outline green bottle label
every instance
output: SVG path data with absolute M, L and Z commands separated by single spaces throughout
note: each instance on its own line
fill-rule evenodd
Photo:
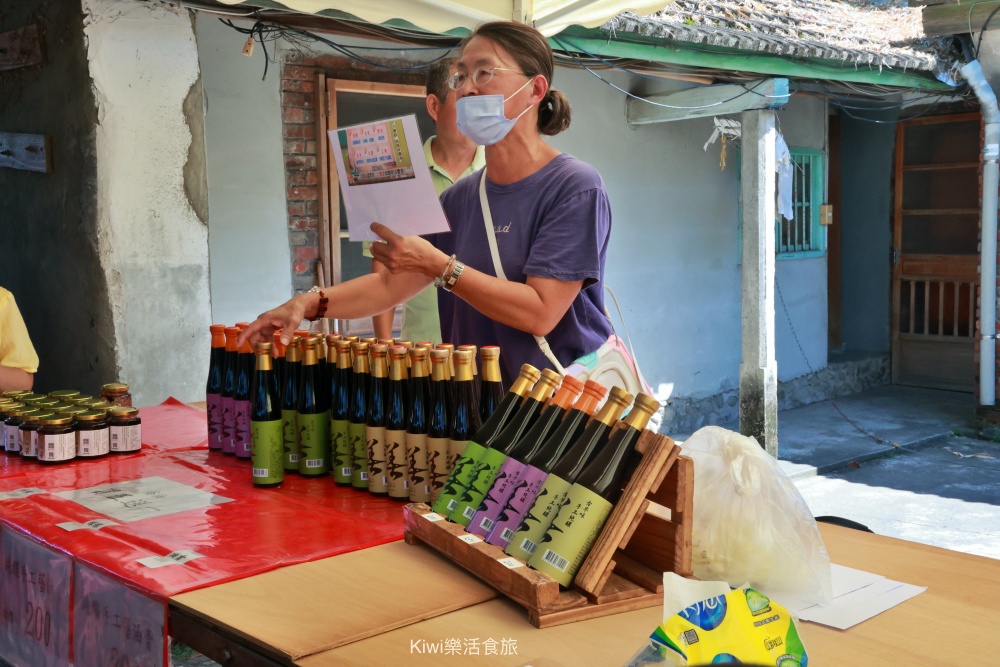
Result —
M 471 481 L 476 461 L 485 452 L 486 448 L 472 441 L 468 441 L 461 455 L 456 460 L 440 494 L 432 507 L 434 512 L 447 516 L 457 505 L 459 497 Z
M 282 410 L 283 442 L 283 465 L 285 470 L 298 472 L 299 467 L 299 444 L 297 436 L 297 410 Z
M 472 518 L 495 480 L 501 466 L 508 457 L 497 449 L 487 449 L 475 464 L 470 482 L 458 498 L 458 502 L 449 515 L 449 519 L 464 526 L 468 526 Z
M 330 426 L 329 413 L 325 411 L 317 414 L 298 414 L 297 421 L 299 434 L 300 452 L 299 468 L 300 474 L 307 476 L 319 476 L 330 472 L 330 461 L 328 451 L 330 436 Z
M 522 520 L 521 524 L 511 538 L 505 553 L 526 561 L 533 555 L 565 500 L 572 485 L 556 475 L 549 474 L 543 483 L 531 507 Z
M 254 484 L 280 484 L 284 479 L 284 447 L 283 420 L 263 421 L 250 421 L 251 441 L 252 479 Z
M 388 496 L 398 500 L 409 499 L 409 487 L 408 466 L 406 456 L 405 431 L 386 428 L 385 433 L 386 461 L 388 481 Z
M 345 420 L 331 420 L 330 424 L 331 434 L 331 447 L 333 459 L 333 475 L 335 483 L 345 485 L 352 483 L 352 465 L 353 453 L 350 447 L 348 428 L 349 422 Z
M 571 488 L 564 504 L 533 555 L 528 561 L 528 565 L 551 576 L 563 586 L 569 586 L 601 531 L 613 507 L 610 502 L 587 488 L 574 484 Z
M 450 440 L 446 438 L 427 437 L 427 457 L 428 461 L 427 478 L 429 483 L 431 498 L 436 500 L 449 474 L 448 462 L 450 450 Z
M 371 493 L 388 494 L 388 480 L 386 458 L 385 435 L 385 427 L 366 426 L 366 431 L 368 468 L 369 472 L 368 488 Z
M 348 437 L 352 460 L 351 484 L 356 488 L 368 490 L 369 478 L 366 424 L 350 422 L 348 426 Z

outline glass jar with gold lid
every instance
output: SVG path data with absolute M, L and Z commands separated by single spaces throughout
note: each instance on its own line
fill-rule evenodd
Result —
M 77 390 L 66 389 L 68 390 L 60 390 L 52 391 L 47 394 L 49 398 L 56 398 L 62 401 L 66 401 L 69 399 L 79 396 L 80 392 Z
M 90 410 L 76 415 L 77 456 L 81 458 L 95 458 L 106 455 L 110 452 L 110 429 L 105 410 Z
M 122 383 L 110 383 L 102 385 L 101 391 L 101 397 L 114 405 L 128 407 L 132 407 L 132 397 L 129 391 L 129 385 Z
M 19 427 L 19 432 L 21 444 L 21 454 L 23 458 L 37 458 L 39 442 L 38 441 L 38 430 L 40 426 L 40 420 L 44 417 L 52 416 L 54 413 L 37 408 L 20 412 L 22 422 Z
M 75 459 L 77 451 L 76 436 L 73 424 L 73 417 L 56 413 L 40 417 L 37 433 L 38 441 L 37 457 L 39 462 L 47 464 L 62 463 Z
M 115 453 L 133 453 L 141 451 L 141 420 L 138 415 L 139 409 L 132 407 L 119 406 L 108 410 L 108 418 L 110 429 L 110 452 Z

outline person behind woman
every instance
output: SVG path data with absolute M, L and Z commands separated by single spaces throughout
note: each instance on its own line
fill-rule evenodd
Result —
M 368 317 L 408 298 L 434 280 L 441 288 L 439 304 L 443 338 L 457 344 L 500 345 L 503 377 L 509 385 L 522 363 L 552 367 L 533 336 L 545 336 L 562 366 L 598 348 L 612 333 L 604 312 L 602 288 L 612 214 L 602 178 L 593 167 L 550 146 L 541 135 L 554 135 L 570 127 L 570 105 L 564 94 L 551 88 L 554 71 L 552 52 L 544 37 L 532 27 L 513 22 L 492 22 L 480 26 L 463 42 L 461 55 L 449 84 L 457 93 L 457 120 L 460 130 L 476 143 L 486 145 L 486 170 L 463 178 L 440 197 L 453 231 L 424 237 L 401 237 L 384 225 L 375 222 L 371 229 L 384 240 L 373 244 L 371 253 L 391 271 L 389 275 L 370 274 L 320 291 L 305 292 L 261 316 L 242 333 L 253 341 L 270 335 L 277 326 L 290 333 L 304 319 Z M 496 277 L 479 194 L 480 180 L 484 178 L 502 268 L 507 280 Z

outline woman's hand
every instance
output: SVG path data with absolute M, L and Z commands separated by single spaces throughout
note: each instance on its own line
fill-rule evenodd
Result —
M 258 342 L 270 342 L 276 329 L 282 329 L 280 337 L 282 344 L 288 345 L 296 329 L 310 311 L 314 312 L 318 305 L 319 295 L 315 292 L 305 292 L 294 297 L 283 304 L 258 316 L 256 320 L 248 325 L 239 336 L 237 344 L 241 346 L 244 340 L 249 340 L 251 347 Z
M 384 225 L 376 222 L 371 225 L 371 230 L 384 240 L 371 243 L 370 249 L 374 258 L 385 266 L 392 273 L 416 273 L 432 278 L 440 276 L 446 267 L 449 257 L 426 240 L 418 236 L 400 236 Z

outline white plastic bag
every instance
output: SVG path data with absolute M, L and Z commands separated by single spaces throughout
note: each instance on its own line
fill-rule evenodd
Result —
M 831 598 L 831 574 L 829 557 L 815 520 L 801 495 L 773 458 L 768 455 L 753 438 L 716 426 L 699 429 L 682 446 L 683 453 L 694 460 L 693 572 L 701 580 L 724 580 L 735 588 L 744 584 L 768 593 L 784 592 L 815 603 L 828 603 Z

